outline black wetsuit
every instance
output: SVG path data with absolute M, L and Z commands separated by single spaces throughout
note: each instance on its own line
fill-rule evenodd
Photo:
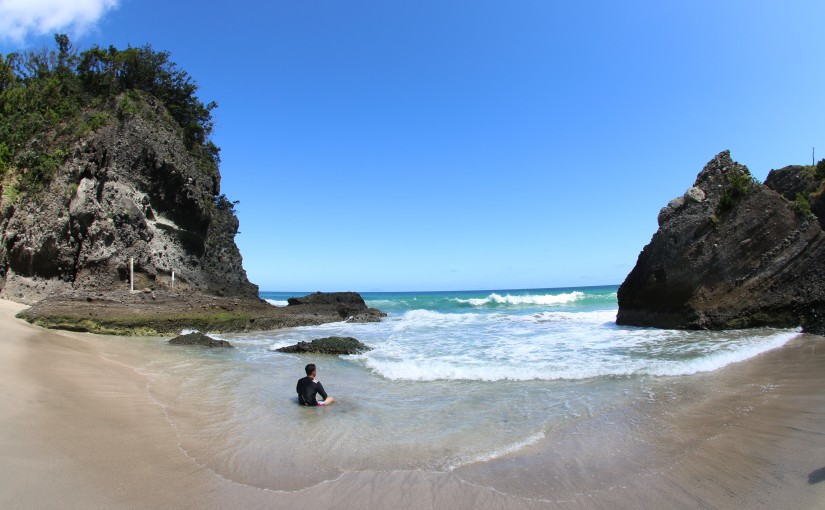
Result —
M 296 387 L 296 390 L 298 394 L 299 404 L 307 406 L 317 406 L 316 394 L 320 394 L 325 401 L 327 398 L 327 394 L 320 382 L 315 381 L 312 377 L 307 376 L 299 380 Z

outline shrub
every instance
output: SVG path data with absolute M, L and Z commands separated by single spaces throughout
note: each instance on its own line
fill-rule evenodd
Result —
M 16 203 L 20 195 L 19 189 L 16 183 L 14 183 L 5 187 L 4 188 L 3 193 L 7 201 L 12 204 Z
M 62 162 L 60 155 L 54 152 L 55 141 L 97 130 L 110 120 L 105 110 L 114 111 L 121 117 L 140 113 L 146 96 L 152 96 L 160 101 L 181 129 L 183 140 L 194 157 L 218 165 L 218 149 L 209 139 L 213 128 L 212 111 L 217 106 L 214 102 L 204 103 L 196 97 L 197 86 L 188 74 L 171 61 L 169 52 L 157 51 L 148 46 L 120 50 L 112 46 L 105 49 L 97 46 L 82 52 L 75 51 L 66 35 L 55 35 L 56 49 L 0 55 L 0 175 L 10 168 L 19 168 L 23 175 L 19 182 L 21 191 L 28 191 L 27 185 L 44 186 Z M 50 141 L 41 143 L 35 151 L 30 140 L 47 134 Z M 103 111 L 84 116 L 90 109 Z
M 821 179 L 825 178 L 825 159 L 821 159 L 816 165 L 815 170 L 815 176 L 816 178 L 821 180 Z
M 7 146 L 6 142 L 0 141 L 0 178 L 1 180 L 11 162 L 11 151 Z
M 797 193 L 795 201 L 791 203 L 795 211 L 803 215 L 808 215 L 812 214 L 809 195 L 806 193 Z
M 63 149 L 59 149 L 49 153 L 29 151 L 21 156 L 20 163 L 22 170 L 20 176 L 20 184 L 23 185 L 24 189 L 36 192 L 45 188 L 48 184 L 66 158 L 67 151 Z
M 96 131 L 108 122 L 109 116 L 106 112 L 94 112 L 86 118 L 82 128 L 83 133 L 92 132 Z
M 225 210 L 234 211 L 235 206 L 240 202 L 238 201 L 231 201 L 227 198 L 225 194 L 222 194 L 214 199 L 214 206 L 219 210 Z
M 759 185 L 758 181 L 746 172 L 737 172 L 729 172 L 727 175 L 728 186 L 722 192 L 718 209 L 720 213 L 730 209 L 753 189 Z

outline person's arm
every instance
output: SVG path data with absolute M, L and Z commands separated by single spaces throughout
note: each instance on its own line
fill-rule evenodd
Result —
M 327 400 L 328 396 L 320 382 L 317 382 L 317 386 L 316 388 L 318 392 L 323 398 L 323 400 Z

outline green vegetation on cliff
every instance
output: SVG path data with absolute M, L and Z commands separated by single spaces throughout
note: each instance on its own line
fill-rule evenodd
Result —
M 197 86 L 188 74 L 171 61 L 169 52 L 153 50 L 150 46 L 123 49 L 94 47 L 82 52 L 75 51 L 66 35 L 55 35 L 56 49 L 0 55 L 0 183 L 6 196 L 13 199 L 20 193 L 36 192 L 45 188 L 60 166 L 68 158 L 71 145 L 84 135 L 118 119 L 141 111 L 145 95 L 152 96 L 163 104 L 168 113 L 180 127 L 188 150 L 205 165 L 214 166 L 219 162 L 219 150 L 209 139 L 213 125 L 211 112 L 217 105 L 213 102 L 205 104 L 196 97 Z
M 734 171 L 727 174 L 727 178 L 728 185 L 723 189 L 718 207 L 716 212 L 721 213 L 729 210 L 737 203 L 749 193 L 760 185 L 759 181 L 748 172 L 740 171 Z

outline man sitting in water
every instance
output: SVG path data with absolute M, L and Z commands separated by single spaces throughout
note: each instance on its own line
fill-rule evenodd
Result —
M 332 404 L 334 401 L 334 397 L 328 396 L 320 382 L 315 380 L 316 372 L 316 366 L 313 364 L 308 364 L 305 368 L 307 376 L 299 380 L 296 387 L 298 395 L 299 403 L 306 406 L 323 406 Z M 316 394 L 320 394 L 324 399 L 320 401 L 316 400 Z

